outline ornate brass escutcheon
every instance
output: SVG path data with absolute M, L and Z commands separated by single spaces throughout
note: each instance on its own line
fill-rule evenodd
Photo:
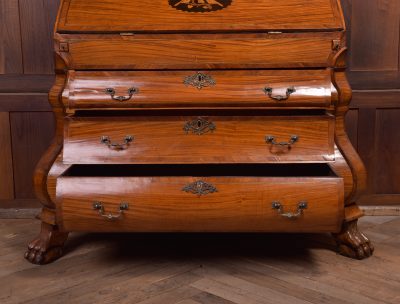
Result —
M 121 218 L 124 212 L 124 211 L 129 209 L 129 204 L 127 203 L 121 203 L 119 207 L 119 212 L 118 214 L 106 213 L 103 204 L 100 202 L 94 202 L 93 205 L 93 209 L 98 211 L 99 215 L 109 220 L 115 220 Z
M 265 87 L 263 90 L 270 98 L 279 101 L 283 101 L 289 99 L 292 94 L 296 92 L 296 89 L 293 87 L 287 88 L 286 93 L 286 95 L 273 95 L 273 90 L 275 90 L 271 87 Z
M 111 96 L 112 100 L 115 100 L 121 102 L 130 100 L 133 96 L 133 95 L 138 93 L 140 91 L 136 88 L 132 87 L 133 88 L 129 88 L 127 92 L 128 94 L 128 96 L 115 96 L 116 94 L 116 92 L 114 88 L 107 88 L 105 91 L 105 93 Z
M 183 129 L 186 133 L 186 134 L 190 133 L 190 132 L 197 135 L 202 135 L 209 132 L 214 132 L 212 131 L 216 130 L 216 125 L 212 122 L 200 117 L 192 121 L 186 122 Z
M 284 208 L 282 204 L 280 202 L 276 201 L 272 202 L 272 208 L 279 211 L 277 212 L 283 217 L 285 217 L 291 219 L 296 219 L 303 215 L 303 211 L 308 208 L 308 203 L 305 201 L 299 202 L 297 208 L 297 212 L 295 213 L 290 212 L 286 213 L 284 213 L 283 208 Z
M 228 6 L 232 3 L 232 0 L 169 0 L 170 7 L 171 6 L 175 8 L 175 9 L 187 12 L 199 13 L 203 13 L 221 10 Z
M 206 195 L 212 193 L 218 192 L 217 188 L 214 186 L 201 180 L 200 180 L 193 183 L 186 185 L 182 190 L 182 191 L 198 195 L 199 196 Z
M 200 72 L 198 72 L 194 75 L 188 76 L 184 78 L 184 84 L 188 86 L 192 86 L 195 87 L 200 90 L 205 87 L 215 86 L 216 85 L 216 81 L 214 80 L 212 76 L 204 74 Z

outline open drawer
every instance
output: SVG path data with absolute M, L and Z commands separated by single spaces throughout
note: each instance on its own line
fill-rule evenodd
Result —
M 63 176 L 57 179 L 57 208 L 59 224 L 65 231 L 115 232 L 119 231 L 138 232 L 338 232 L 344 215 L 343 188 L 343 180 L 330 171 L 327 165 L 243 165 L 199 165 L 179 166 L 175 165 L 147 166 L 134 165 L 128 166 L 74 166 Z
M 281 108 L 329 108 L 332 104 L 332 86 L 330 71 L 322 69 L 323 70 L 295 70 L 209 71 L 102 71 L 70 71 L 66 88 L 63 94 L 63 102 L 68 111 L 81 110 L 112 109 L 169 108 L 242 107 Z
M 328 115 L 300 116 L 149 116 L 133 115 L 121 117 L 117 116 L 97 117 L 74 117 L 66 119 L 63 159 L 63 163 L 74 164 L 170 164 L 179 163 L 183 164 L 220 163 L 274 163 L 327 162 L 334 161 L 334 117 Z

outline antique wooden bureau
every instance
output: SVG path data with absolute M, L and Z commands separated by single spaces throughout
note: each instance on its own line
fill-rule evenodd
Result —
M 60 257 L 69 232 L 311 232 L 332 233 L 341 254 L 361 259 L 373 254 L 373 246 L 357 227 L 357 220 L 363 215 L 355 202 L 365 186 L 366 174 L 363 164 L 349 141 L 344 128 L 344 119 L 351 97 L 351 90 L 345 76 L 345 26 L 339 0 L 116 0 L 62 0 L 55 29 L 56 82 L 49 95 L 57 123 L 57 136 L 38 165 L 35 177 L 36 193 L 43 204 L 41 233 L 31 242 L 25 256 L 31 263 L 46 264 Z

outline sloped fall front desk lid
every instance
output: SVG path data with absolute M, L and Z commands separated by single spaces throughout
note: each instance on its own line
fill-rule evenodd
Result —
M 309 31 L 339 31 L 344 29 L 344 23 L 339 0 L 63 0 L 56 31 L 61 33 L 80 32 L 90 33 L 119 32 L 213 32 L 253 31 L 257 32 L 278 31 L 288 32 Z

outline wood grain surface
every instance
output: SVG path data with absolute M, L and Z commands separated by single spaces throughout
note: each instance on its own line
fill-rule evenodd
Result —
M 189 14 L 181 12 L 163 2 L 139 2 L 125 9 L 126 1 L 109 0 L 89 3 L 79 0 L 64 0 L 62 4 L 55 31 L 56 70 L 60 81 L 68 70 L 128 71 L 133 70 L 163 70 L 207 71 L 217 69 L 249 69 L 256 70 L 271 69 L 279 75 L 289 69 L 326 69 L 329 74 L 322 85 L 335 104 L 327 112 L 307 111 L 297 103 L 299 112 L 249 114 L 243 111 L 233 116 L 228 112 L 212 110 L 204 115 L 200 111 L 184 112 L 177 108 L 173 111 L 161 113 L 148 111 L 115 112 L 63 112 L 61 100 L 51 99 L 57 119 L 57 134 L 52 146 L 39 163 L 35 179 L 37 192 L 45 207 L 41 215 L 42 225 L 40 234 L 28 246 L 25 258 L 35 264 L 47 264 L 61 257 L 63 246 L 69 231 L 253 231 L 332 232 L 340 253 L 349 257 L 361 259 L 372 256 L 374 247 L 358 228 L 357 221 L 362 215 L 356 203 L 365 187 L 366 176 L 363 164 L 350 142 L 345 130 L 344 117 L 349 108 L 351 90 L 344 74 L 347 46 L 342 12 L 338 0 L 287 1 L 289 11 L 282 3 L 266 0 L 272 4 L 267 8 L 266 2 L 248 2 L 237 0 L 226 8 L 213 13 Z M 192 198 L 183 206 L 179 204 L 182 189 L 201 190 L 205 183 L 195 180 L 196 173 L 176 176 L 170 172 L 164 175 L 98 177 L 99 164 L 122 164 L 121 171 L 129 164 L 158 165 L 175 164 L 255 164 L 301 163 L 308 165 L 307 171 L 313 163 L 335 162 L 335 155 L 339 155 L 339 164 L 332 167 L 340 177 L 266 177 L 242 176 L 236 172 L 228 177 L 204 177 L 212 191 L 199 198 L 206 199 L 220 198 L 205 205 L 196 205 Z M 258 202 L 265 199 L 275 201 L 276 194 L 282 195 L 282 201 L 293 195 L 298 203 L 304 200 L 299 197 L 307 194 L 312 202 L 318 201 L 319 210 L 311 220 L 285 223 L 272 221 L 270 226 L 262 220 L 271 218 L 273 210 L 280 220 L 282 216 L 276 208 L 265 215 Z M 62 139 L 64 143 L 62 159 L 65 164 L 87 164 L 85 170 L 98 173 L 88 177 L 69 175 L 58 178 L 56 202 L 52 202 L 45 182 L 54 178 L 47 176 L 61 149 Z M 90 219 L 93 213 L 101 220 L 110 208 L 121 215 L 109 224 L 117 230 L 103 230 L 104 225 Z M 130 203 L 118 211 L 123 191 L 144 202 L 135 212 L 131 212 Z M 82 87 L 75 90 L 71 77 L 72 88 L 63 94 L 65 100 L 69 94 L 89 90 L 88 99 L 99 89 L 86 79 L 89 88 Z M 277 17 L 285 26 L 268 29 L 268 22 Z M 189 183 L 176 194 L 171 185 L 179 181 Z M 270 15 L 273 8 L 281 11 L 265 22 L 266 9 Z M 112 87 L 107 90 L 120 96 L 122 87 Z M 91 207 L 82 205 L 82 194 L 92 202 Z M 135 221 L 139 221 L 139 228 L 124 228 Z M 98 196 L 100 201 L 93 210 L 93 198 Z M 61 86 L 58 82 L 52 91 L 60 93 Z M 296 203 L 289 200 L 288 205 L 292 210 Z M 130 30 L 130 24 L 135 24 L 139 30 Z M 180 98 L 192 101 L 184 92 Z M 263 223 L 258 229 L 258 214 Z M 300 221 L 305 215 L 299 212 L 297 217 Z M 234 208 L 242 204 L 250 209 Z M 118 227 L 126 216 L 127 223 Z M 56 219 L 54 215 L 54 205 L 58 211 Z M 108 206 L 108 191 L 112 192 Z M 308 88 L 317 89 L 311 85 L 307 80 Z M 349 181 L 349 168 L 353 182 Z M 62 115 L 67 116 L 63 125 Z M 207 229 L 199 228 L 206 223 Z M 339 152 L 335 151 L 335 142 Z
M 346 116 L 347 128 L 351 135 L 352 142 L 369 170 L 367 193 L 360 198 L 361 205 L 380 205 L 383 209 L 387 205 L 397 206 L 400 202 L 398 189 L 390 181 L 397 181 L 399 176 L 394 163 L 398 163 L 397 158 L 387 157 L 383 158 L 378 156 L 396 153 L 396 140 L 399 117 L 400 76 L 398 63 L 399 53 L 398 42 L 400 29 L 399 24 L 400 11 L 398 7 L 400 3 L 396 0 L 375 1 L 341 0 L 346 19 L 348 34 L 348 44 L 350 52 L 347 60 L 349 81 L 355 91 L 353 97 L 351 115 Z M 38 120 L 47 119 L 50 110 L 45 97 L 54 80 L 52 73 L 53 56 L 47 56 L 53 48 L 52 30 L 59 0 L 26 1 L 4 0 L 0 10 L 0 18 L 2 22 L 4 42 L 0 47 L 0 110 L 9 114 L 13 112 L 40 112 Z M 38 205 L 31 190 L 29 199 L 25 200 L 11 198 L 0 200 L 0 205 L 4 208 L 29 208 Z M 13 155 L 17 154 L 28 159 L 23 168 L 15 172 L 17 181 L 27 176 L 32 176 L 34 164 L 37 158 L 29 158 L 29 150 L 11 151 Z M 47 144 L 49 138 L 39 132 L 36 137 L 40 145 Z M 16 130 L 9 125 L 0 130 L 4 139 L 8 130 Z M 36 133 L 35 129 L 26 128 L 27 134 Z M 21 120 L 29 119 L 29 115 L 20 115 Z M 391 133 L 387 140 L 381 137 Z M 21 195 L 16 191 L 16 197 Z M 268 22 L 267 16 L 263 21 Z
M 299 71 L 295 70 L 275 71 L 265 70 L 242 71 L 233 70 L 229 71 L 166 71 L 148 72 L 132 71 L 128 72 L 120 71 L 116 72 L 110 71 L 98 72 L 70 71 L 67 84 L 63 96 L 63 103 L 69 110 L 78 109 L 114 109 L 147 108 L 222 107 L 255 107 L 278 108 L 328 108 L 332 105 L 330 72 L 326 70 L 313 70 Z M 209 86 L 199 87 L 185 83 L 185 78 L 198 75 L 197 72 L 209 76 L 215 83 Z M 115 96 L 129 97 L 128 90 L 134 87 L 137 91 L 130 100 L 124 101 L 114 100 L 106 91 L 107 87 L 115 90 Z M 267 87 L 273 88 L 272 97 L 279 95 L 286 97 L 287 89 L 292 88 L 296 89 L 287 100 L 277 100 L 269 97 L 265 91 Z
M 344 29 L 344 22 L 337 0 L 309 0 L 305 2 L 300 0 L 287 0 L 283 2 L 271 0 L 255 1 L 235 0 L 226 8 L 215 12 L 195 13 L 180 11 L 169 5 L 168 0 L 142 1 L 135 1 L 134 5 L 130 0 L 101 0 L 94 3 L 83 0 L 68 0 L 63 2 L 63 6 L 58 25 L 58 30 L 62 32 L 69 32 L 90 31 L 94 32 L 149 31 L 241 31 L 252 31 L 286 30 L 290 31 L 309 30 L 339 30 Z
M 241 232 L 245 231 L 314 232 L 334 232 L 340 229 L 343 218 L 343 179 L 333 177 L 297 178 L 284 177 L 280 178 L 256 177 L 94 177 L 62 177 L 58 179 L 57 191 L 58 223 L 67 231 L 89 231 L 102 232 L 131 231 L 152 232 L 156 231 L 173 232 Z M 217 192 L 201 196 L 183 191 L 184 187 L 200 180 L 215 187 Z M 288 219 L 281 216 L 272 207 L 273 201 L 279 201 L 284 207 L 284 212 L 296 213 L 298 204 L 303 201 L 308 201 L 308 207 L 299 218 Z M 110 220 L 101 217 L 97 210 L 93 210 L 93 204 L 97 201 L 102 202 L 106 213 L 118 214 L 120 204 L 124 202 L 129 203 L 129 209 L 125 211 L 120 219 Z
M 1 179 L 0 188 L 0 199 L 14 199 L 13 171 L 12 148 L 11 135 L 11 131 L 9 128 L 9 114 L 5 112 L 0 112 L 0 128 L 3 132 L 0 132 L 0 146 L 2 147 L 0 151 L 0 181 Z
M 34 194 L 34 188 L 33 177 L 26 172 L 32 172 L 42 156 L 44 154 L 54 135 L 54 118 L 52 113 L 28 112 L 13 112 L 10 117 L 12 128 L 12 148 L 14 152 L 13 159 L 14 178 L 16 197 L 20 199 L 30 199 Z
M 334 122 L 332 117 L 326 116 L 297 116 L 290 117 L 268 116 L 210 116 L 206 117 L 196 116 L 135 116 L 131 117 L 85 118 L 66 118 L 65 140 L 63 154 L 63 161 L 68 164 L 125 164 L 134 163 L 138 164 L 191 163 L 260 163 L 285 162 L 328 162 L 334 160 L 334 147 L 333 136 Z M 193 134 L 190 130 L 187 134 L 184 129 L 187 122 L 197 121 L 198 117 L 214 124 L 216 129 L 201 135 Z M 123 143 L 127 134 L 134 137 L 132 143 L 122 150 L 111 149 L 100 142 L 102 136 L 109 136 L 111 143 Z M 284 146 L 275 146 L 265 141 L 268 135 L 274 136 L 277 142 L 289 142 L 293 135 L 299 136 L 299 140 L 290 147 Z
M 341 40 L 344 34 L 340 32 L 329 32 L 325 33 L 277 34 L 221 34 L 209 35 L 203 34 L 133 35 L 110 34 L 106 35 L 56 35 L 56 50 L 63 58 L 70 69 L 120 69 L 193 69 L 262 68 L 292 68 L 317 67 L 322 68 L 335 65 L 333 61 L 334 53 L 332 46 L 333 40 Z M 61 47 L 60 42 L 68 47 L 68 51 L 60 51 Z
M 26 245 L 40 227 L 40 222 L 33 220 L 0 220 L 0 300 L 2 304 L 28 303 L 59 304 L 81 303 L 138 304 L 160 303 L 201 304 L 247 304 L 251 303 L 268 304 L 322 304 L 398 304 L 400 281 L 400 269 L 399 260 L 400 242 L 399 235 L 400 217 L 362 217 L 360 225 L 378 247 L 375 256 L 363 261 L 354 261 L 332 252 L 334 245 L 329 235 L 319 234 L 225 234 L 221 235 L 199 234 L 96 234 L 74 233 L 66 244 L 66 254 L 56 263 L 42 267 L 26 263 L 20 256 Z

